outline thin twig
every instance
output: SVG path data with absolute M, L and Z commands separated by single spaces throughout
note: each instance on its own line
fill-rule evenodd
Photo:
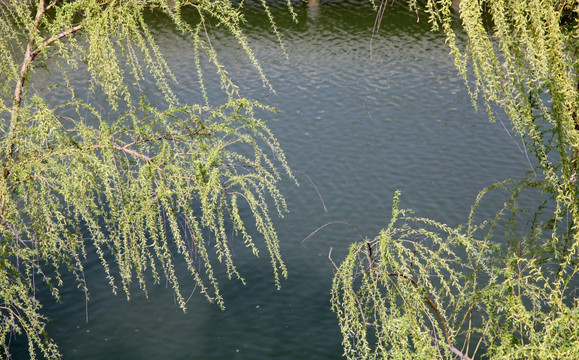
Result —
M 530 160 L 526 146 L 524 141 L 522 138 L 522 143 L 524 150 L 521 148 L 515 138 L 514 139 L 510 132 L 505 125 L 501 117 L 498 113 L 495 112 L 495 117 L 498 119 L 502 126 L 505 131 L 508 135 L 513 141 L 521 153 L 523 153 L 526 157 L 528 163 L 535 176 L 537 176 L 537 175 L 533 166 Z
M 314 235 L 319 231 L 328 226 L 334 224 L 344 224 L 349 226 L 355 230 L 363 241 L 364 239 L 361 234 L 356 227 L 349 223 L 344 221 L 333 221 L 328 223 L 327 223 L 319 227 L 302 240 L 302 243 Z
M 150 163 L 152 162 L 152 158 L 133 150 L 123 147 L 117 145 L 113 147 L 116 149 L 135 156 L 140 158 L 144 160 L 148 163 Z
M 328 211 L 325 203 L 316 185 L 315 184 L 307 174 L 301 171 L 296 170 L 292 170 L 305 176 L 313 186 L 315 189 L 322 203 L 323 207 L 325 213 L 328 213 Z
M 330 247 L 329 254 L 328 253 L 328 258 L 332 264 L 334 268 L 334 270 L 338 271 L 338 267 L 333 260 L 331 256 L 333 249 L 334 248 Z
M 456 355 L 462 360 L 473 360 L 467 355 L 462 353 L 460 350 L 453 346 L 449 344 L 448 346 L 451 352 L 452 352 Z M 438 343 L 442 342 L 442 341 L 433 336 L 431 336 L 432 340 L 436 343 L 438 344 Z

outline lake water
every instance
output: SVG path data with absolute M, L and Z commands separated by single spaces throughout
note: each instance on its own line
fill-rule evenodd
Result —
M 426 19 L 396 5 L 388 9 L 379 33 L 371 40 L 375 14 L 368 1 L 333 0 L 309 7 L 304 3 L 295 4 L 300 23 L 294 25 L 282 5 L 273 8 L 289 58 L 284 56 L 259 7 L 248 4 L 246 34 L 276 93 L 269 93 L 232 38 L 220 28 L 212 29 L 213 42 L 232 76 L 241 86 L 242 94 L 276 107 L 280 113 L 267 115 L 268 124 L 278 138 L 301 185 L 297 187 L 289 179 L 280 185 L 292 212 L 275 220 L 290 277 L 276 291 L 267 257 L 256 259 L 239 247 L 235 259 L 248 285 L 224 279 L 221 284 L 227 308 L 224 312 L 195 292 L 189 300 L 187 315 L 176 307 L 170 289 L 164 286 L 152 287 L 148 300 L 136 293 L 130 300 L 112 294 L 97 263 L 87 275 L 91 298 L 86 307 L 82 293 L 73 286 L 63 288 L 63 302 L 44 306 L 51 321 L 48 330 L 58 343 L 65 359 L 339 359 L 342 353 L 340 332 L 329 302 L 332 270 L 328 255 L 331 248 L 335 262 L 341 261 L 349 245 L 363 237 L 373 237 L 387 224 L 394 190 L 402 190 L 401 206 L 414 209 L 417 214 L 453 225 L 462 224 L 478 191 L 494 182 L 511 177 L 518 177 L 531 168 L 524 154 L 500 123 L 490 123 L 484 111 L 474 111 L 462 80 L 457 75 L 442 34 L 431 32 Z M 190 42 L 169 30 L 165 23 L 155 24 L 155 33 L 180 82 L 176 89 L 184 101 L 200 101 Z M 488 202 L 481 211 L 493 212 L 499 203 Z M 305 240 L 314 230 L 336 221 Z M 24 349 L 16 344 L 17 359 Z M 193 289 L 184 277 L 183 288 Z M 316 184 L 323 203 L 308 178 Z

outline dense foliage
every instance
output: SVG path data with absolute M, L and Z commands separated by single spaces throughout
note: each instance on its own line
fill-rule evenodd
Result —
M 286 273 L 270 215 L 270 206 L 281 215 L 287 208 L 277 188 L 278 165 L 292 177 L 279 144 L 257 114 L 268 107 L 241 97 L 215 53 L 207 32 L 208 24 L 225 27 L 236 38 L 265 84 L 269 86 L 241 30 L 243 2 L 164 0 L 0 0 L 0 127 L 0 341 L 4 357 L 10 357 L 9 343 L 16 333 L 28 340 L 30 357 L 60 358 L 57 346 L 49 337 L 36 289 L 48 289 L 57 300 L 65 273 L 71 273 L 88 296 L 83 270 L 89 256 L 98 258 L 114 292 L 146 291 L 150 283 L 165 279 L 172 287 L 179 305 L 185 310 L 175 263 L 184 262 L 202 294 L 223 306 L 215 264 L 222 264 L 227 276 L 243 279 L 236 269 L 230 247 L 231 236 L 240 236 L 255 255 L 260 250 L 248 227 L 256 227 L 270 256 L 276 284 Z M 573 358 L 579 351 L 578 251 L 579 247 L 579 75 L 579 0 L 461 0 L 459 22 L 455 15 L 456 0 L 407 0 L 411 9 L 429 18 L 434 30 L 442 30 L 476 106 L 483 103 L 492 121 L 507 115 L 514 133 L 521 138 L 534 169 L 520 178 L 492 184 L 478 195 L 464 226 L 455 229 L 433 220 L 414 217 L 410 210 L 401 209 L 396 194 L 390 223 L 377 237 L 352 245 L 347 257 L 337 269 L 332 290 L 332 305 L 342 329 L 345 354 L 348 358 L 476 358 L 551 359 Z M 202 104 L 186 104 L 172 88 L 176 78 L 146 22 L 150 13 L 167 18 L 167 25 L 191 41 L 192 65 L 198 72 Z M 214 65 L 227 100 L 215 103 L 205 87 L 204 62 Z M 489 194 L 505 196 L 504 205 L 484 220 L 476 211 Z M 67 75 L 68 71 L 86 72 L 87 84 L 74 84 Z M 163 102 L 150 100 L 142 90 L 152 82 Z M 378 25 L 392 1 L 381 2 Z M 278 33 L 267 5 L 262 1 L 274 33 Z M 86 94 L 105 99 L 97 107 Z
M 451 0 L 417 2 L 410 0 L 409 5 L 417 12 L 426 12 L 435 30 L 442 29 L 475 104 L 483 103 L 492 121 L 506 115 L 515 134 L 521 138 L 534 169 L 520 179 L 498 182 L 481 191 L 464 226 L 452 228 L 429 219 L 415 218 L 410 211 L 400 209 L 396 195 L 391 223 L 374 239 L 352 245 L 346 259 L 336 270 L 332 292 L 332 303 L 342 329 L 345 354 L 349 359 L 430 359 L 434 358 L 561 359 L 576 358 L 579 353 L 579 271 L 578 262 L 579 240 L 579 114 L 579 1 L 557 0 L 464 0 L 460 1 L 460 25 L 455 16 Z M 475 211 L 490 193 L 504 195 L 504 204 L 491 218 L 483 219 Z M 386 21 L 382 16 L 389 3 L 384 0 L 379 20 Z
M 57 300 L 65 272 L 71 272 L 88 295 L 83 273 L 87 258 L 97 256 L 114 292 L 120 287 L 128 298 L 132 290 L 147 291 L 148 283 L 165 279 L 173 288 L 179 306 L 185 310 L 186 303 L 180 291 L 175 261 L 185 262 L 200 292 L 223 307 L 214 264 L 221 263 L 228 276 L 243 280 L 233 262 L 229 241 L 238 235 L 256 256 L 261 247 L 246 226 L 256 227 L 270 256 L 276 285 L 286 273 L 269 209 L 282 214 L 287 208 L 276 184 L 280 177 L 279 166 L 292 177 L 276 139 L 256 114 L 273 110 L 241 97 L 215 53 L 207 32 L 207 24 L 226 27 L 236 39 L 268 86 L 240 28 L 242 8 L 227 1 L 136 0 L 0 1 L 0 241 L 0 357 L 10 357 L 9 345 L 15 333 L 28 339 L 30 357 L 60 358 L 57 346 L 48 336 L 36 288 L 49 289 Z M 186 104 L 172 89 L 175 78 L 147 23 L 147 15 L 166 17 L 168 27 L 190 40 L 193 66 L 198 69 L 203 104 Z M 212 64 L 220 79 L 226 102 L 213 104 L 204 84 L 204 62 Z M 152 82 L 163 100 L 154 103 L 140 90 Z M 66 74 L 70 71 L 86 73 L 86 84 L 74 84 Z M 90 99 L 104 98 L 97 107 Z

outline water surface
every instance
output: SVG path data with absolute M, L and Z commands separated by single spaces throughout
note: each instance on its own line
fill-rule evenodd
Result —
M 52 320 L 48 329 L 59 344 L 65 359 L 339 359 L 342 353 L 340 332 L 329 302 L 332 268 L 328 255 L 331 248 L 336 263 L 343 257 L 349 245 L 363 237 L 374 237 L 387 223 L 394 190 L 402 190 L 401 206 L 414 209 L 417 214 L 454 225 L 465 222 L 467 212 L 480 189 L 502 179 L 521 175 L 530 168 L 525 156 L 500 123 L 489 123 L 485 113 L 474 111 L 462 80 L 457 76 L 442 34 L 431 32 L 426 20 L 398 6 L 389 8 L 379 32 L 372 38 L 375 13 L 368 1 L 336 0 L 309 7 L 304 3 L 295 4 L 300 23 L 293 23 L 281 5 L 273 8 L 289 58 L 285 56 L 259 7 L 249 4 L 245 32 L 276 94 L 267 90 L 230 35 L 219 28 L 211 28 L 211 37 L 231 75 L 241 86 L 242 94 L 276 107 L 280 113 L 264 115 L 282 145 L 301 186 L 286 179 L 282 184 L 291 212 L 276 222 L 289 275 L 279 292 L 275 288 L 267 257 L 256 259 L 238 245 L 235 259 L 248 285 L 223 279 L 222 286 L 227 308 L 224 312 L 195 292 L 188 301 L 188 314 L 183 314 L 174 303 L 170 289 L 164 286 L 152 287 L 148 300 L 136 293 L 128 303 L 123 296 L 113 296 L 97 263 L 87 274 L 92 297 L 87 307 L 79 290 L 74 287 L 64 288 L 62 304 L 47 304 L 46 309 Z M 180 81 L 177 88 L 182 100 L 200 101 L 190 42 L 159 20 L 154 32 Z M 349 222 L 330 225 L 304 241 L 315 230 L 331 221 Z M 499 203 L 489 202 L 481 211 L 493 212 Z M 194 286 L 184 281 L 183 288 L 192 291 Z M 218 92 L 217 86 L 210 82 L 210 92 Z M 313 180 L 324 202 L 309 181 Z

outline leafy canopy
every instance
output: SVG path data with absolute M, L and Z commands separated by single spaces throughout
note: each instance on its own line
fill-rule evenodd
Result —
M 31 357 L 60 358 L 57 346 L 45 332 L 45 319 L 35 289 L 42 284 L 58 300 L 64 272 L 72 272 L 88 297 L 83 270 L 88 257 L 97 256 L 115 294 L 121 288 L 128 298 L 136 288 L 146 293 L 150 279 L 157 283 L 163 278 L 171 284 L 179 306 L 185 311 L 186 303 L 180 289 L 175 262 L 184 262 L 202 294 L 223 307 L 214 263 L 223 263 L 229 278 L 243 279 L 234 264 L 230 244 L 231 236 L 241 237 L 248 248 L 257 256 L 260 247 L 248 225 L 256 228 L 268 251 L 277 287 L 287 271 L 280 254 L 278 241 L 269 210 L 282 214 L 287 206 L 276 185 L 280 178 L 278 167 L 292 177 L 278 142 L 257 114 L 274 109 L 241 97 L 218 58 L 207 32 L 208 24 L 225 27 L 240 44 L 267 87 L 268 83 L 242 32 L 243 8 L 228 1 L 139 0 L 15 1 L 0 1 L 0 211 L 0 343 L 5 356 L 10 357 L 9 344 L 14 334 L 25 334 Z M 173 89 L 176 77 L 160 50 L 146 17 L 153 14 L 167 18 L 166 26 L 190 40 L 193 65 L 198 72 L 203 104 L 187 104 Z M 202 71 L 205 60 L 213 65 L 227 100 L 213 105 Z M 151 101 L 140 91 L 151 79 L 163 101 Z M 68 72 L 86 73 L 86 85 L 72 83 Z M 36 85 L 38 77 L 49 78 L 50 86 Z M 89 101 L 88 93 L 105 100 L 97 105 Z M 54 90 L 59 94 L 57 100 L 50 96 Z
M 426 12 L 434 30 L 443 30 L 459 71 L 465 79 L 475 106 L 482 101 L 492 121 L 506 114 L 515 133 L 521 140 L 536 167 L 518 180 L 505 180 L 482 190 L 476 199 L 465 225 L 455 229 L 432 220 L 413 217 L 411 211 L 399 209 L 399 194 L 395 196 L 391 222 L 377 237 L 351 246 L 348 256 L 336 270 L 332 291 L 332 304 L 342 329 L 345 354 L 349 359 L 421 359 L 444 358 L 551 359 L 576 358 L 579 353 L 579 304 L 578 289 L 579 213 L 578 181 L 579 159 L 579 1 L 557 0 L 460 0 L 460 25 L 454 15 L 453 0 L 429 0 L 419 3 L 411 0 L 407 3 L 416 12 Z M 493 218 L 477 220 L 476 210 L 490 191 L 502 193 L 506 200 Z M 378 18 L 380 22 L 388 4 L 383 1 Z M 467 41 L 462 41 L 457 32 L 464 32 Z

